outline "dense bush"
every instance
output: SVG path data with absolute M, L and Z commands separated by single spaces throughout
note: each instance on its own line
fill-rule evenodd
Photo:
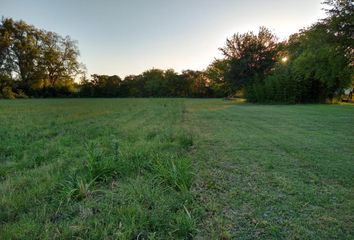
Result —
M 265 78 L 264 81 L 256 81 L 246 87 L 245 96 L 249 102 L 268 103 L 286 103 L 290 104 L 301 103 L 317 103 L 326 101 L 326 89 L 323 83 L 313 77 L 311 77 L 304 79 L 291 72 L 291 68 L 288 66 L 278 66 L 275 72 Z

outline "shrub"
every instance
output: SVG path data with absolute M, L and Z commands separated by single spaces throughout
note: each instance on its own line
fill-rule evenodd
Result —
M 0 98 L 11 99 L 15 99 L 16 97 L 16 93 L 13 92 L 11 87 L 9 86 L 7 86 L 3 88 L 0 93 Z

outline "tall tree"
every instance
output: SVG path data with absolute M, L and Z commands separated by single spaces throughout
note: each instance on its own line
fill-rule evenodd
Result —
M 167 96 L 168 94 L 168 90 L 167 83 L 165 80 L 164 75 L 164 71 L 159 69 L 151 69 L 142 73 L 142 77 L 145 84 L 145 89 L 147 96 L 160 97 Z
M 3 18 L 0 25 L 0 42 L 2 43 L 2 47 L 7 49 L 1 50 L 6 54 L 3 59 L 1 68 L 11 73 L 16 73 L 19 80 L 21 80 L 21 86 L 27 91 L 29 90 L 31 85 L 37 80 L 41 78 L 40 58 L 41 54 L 40 50 L 41 38 L 41 32 L 34 27 L 25 23 L 24 21 L 14 21 L 8 18 Z
M 229 82 L 225 81 L 225 76 L 230 70 L 230 61 L 226 59 L 215 59 L 207 68 L 205 71 L 205 74 L 209 82 L 210 83 L 208 83 L 213 93 L 214 98 L 215 97 L 224 97 L 229 95 L 232 94 L 232 93 Z
M 248 32 L 244 34 L 234 34 L 231 38 L 226 40 L 226 45 L 220 49 L 225 57 L 230 63 L 230 68 L 225 79 L 229 82 L 232 89 L 234 91 L 238 90 L 256 79 L 263 79 L 265 75 L 267 75 L 274 65 L 277 52 L 277 39 L 271 31 L 264 27 L 260 27 L 258 34 L 252 32 Z
M 188 87 L 189 89 L 188 82 L 182 76 L 177 73 L 172 69 L 169 69 L 165 71 L 164 76 L 168 90 L 166 96 L 171 97 L 186 97 L 188 94 Z
M 94 74 L 93 73 L 91 82 L 93 89 L 94 87 L 94 96 L 99 97 L 118 97 L 119 95 L 119 90 L 121 83 L 122 82 L 120 77 L 116 75 L 111 76 L 105 75 L 100 75 Z
M 327 0 L 323 2 L 330 7 L 326 11 L 329 17 L 324 20 L 328 26 L 328 31 L 332 33 L 336 38 L 336 42 L 340 45 L 342 49 L 351 60 L 353 65 L 354 58 L 354 18 L 354 4 L 352 0 Z
M 18 88 L 24 90 L 27 94 L 31 94 L 43 88 L 50 87 L 56 91 L 55 88 L 61 89 L 73 86 L 73 81 L 80 68 L 78 61 L 79 53 L 76 42 L 67 37 L 64 38 L 57 34 L 39 29 L 22 21 L 15 21 L 10 18 L 2 18 L 0 25 L 0 74 L 13 78 L 18 82 Z
M 312 87 L 315 87 L 313 94 L 319 96 L 319 100 L 332 99 L 342 91 L 342 89 L 348 87 L 352 74 L 352 70 L 350 66 L 350 60 L 346 56 L 344 52 L 339 49 L 337 42 L 337 38 L 328 31 L 329 27 L 326 23 L 318 22 L 301 34 L 298 40 L 299 44 L 296 48 L 300 49 L 300 54 L 293 60 L 292 69 L 297 78 L 307 79 L 307 80 L 312 82 Z M 313 86 L 315 82 L 317 86 Z
M 42 53 L 41 64 L 43 68 L 46 80 L 48 80 L 50 87 L 55 88 L 61 82 L 72 79 L 78 74 L 80 70 L 80 66 L 78 60 L 79 52 L 75 41 L 74 41 L 68 36 L 64 38 L 57 34 L 53 32 L 43 32 L 43 36 L 41 48 Z
M 208 80 L 202 71 L 201 71 L 186 70 L 182 72 L 182 76 L 187 83 L 189 87 L 188 96 L 191 97 L 204 97 L 208 96 Z

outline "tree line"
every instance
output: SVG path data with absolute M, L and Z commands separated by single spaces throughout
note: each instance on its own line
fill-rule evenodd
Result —
M 112 76 L 92 74 L 91 79 L 83 78 L 80 85 L 80 91 L 78 92 L 78 96 L 83 97 L 215 97 L 217 93 L 216 89 L 212 86 L 208 84 L 208 80 L 204 72 L 200 71 L 187 70 L 179 74 L 172 69 L 166 70 L 154 69 L 150 69 L 139 75 L 130 75 L 122 79 L 116 75 Z M 224 96 L 221 93 L 220 96 Z
M 186 70 L 179 74 L 173 70 L 150 69 L 138 75 L 131 75 L 122 79 L 116 75 L 111 76 L 94 74 L 89 77 L 86 76 L 83 66 L 78 62 L 79 52 L 76 42 L 69 37 L 63 37 L 55 33 L 39 29 L 22 21 L 16 21 L 10 18 L 3 18 L 0 24 L 0 98 L 43 97 L 200 97 L 231 97 L 240 94 L 250 102 L 271 102 L 294 103 L 322 102 L 340 97 L 344 89 L 353 88 L 354 44 L 354 7 L 351 0 L 326 0 L 327 17 L 317 22 L 311 26 L 292 35 L 285 41 L 280 41 L 267 27 L 260 27 L 258 32 L 238 33 L 227 39 L 225 45 L 219 49 L 225 56 L 221 59 L 216 59 L 203 71 Z M 75 80 L 80 79 L 79 84 Z

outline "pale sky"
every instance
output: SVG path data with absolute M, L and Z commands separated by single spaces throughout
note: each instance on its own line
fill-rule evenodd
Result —
M 150 0 L 0 0 L 0 16 L 11 17 L 17 20 L 21 19 L 37 27 L 56 32 L 63 36 L 68 35 L 73 39 L 77 40 L 81 55 L 80 59 L 86 66 L 89 73 L 106 74 L 111 75 L 116 74 L 122 77 L 131 74 L 138 74 L 153 67 L 164 69 L 172 68 L 178 71 L 187 69 L 202 70 L 216 57 L 221 57 L 218 48 L 224 45 L 226 38 L 237 32 L 245 32 L 249 30 L 256 30 L 261 26 L 265 26 L 271 29 L 281 40 L 302 28 L 308 26 L 320 19 L 326 17 L 321 4 L 322 0 Z

